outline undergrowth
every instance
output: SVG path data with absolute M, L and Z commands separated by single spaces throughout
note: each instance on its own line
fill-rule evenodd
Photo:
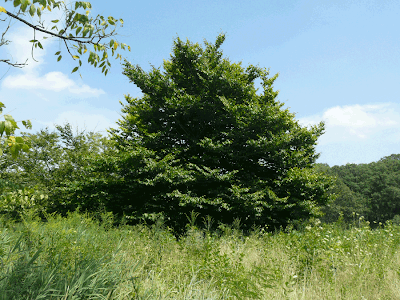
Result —
M 400 299 L 400 258 L 399 254 L 400 238 L 400 227 L 391 223 L 377 224 L 377 229 L 371 229 L 370 224 L 361 218 L 346 228 L 340 222 L 328 225 L 316 220 L 307 224 L 300 231 L 290 228 L 272 233 L 256 227 L 251 233 L 243 234 L 238 223 L 228 226 L 220 226 L 219 231 L 200 229 L 189 223 L 185 235 L 176 238 L 171 230 L 159 222 L 151 226 L 142 225 L 113 227 L 112 215 L 103 214 L 103 221 L 97 221 L 84 214 L 72 213 L 65 218 L 55 215 L 46 215 L 46 221 L 30 216 L 24 216 L 21 223 L 14 223 L 3 219 L 0 223 L 0 299 L 253 299 Z

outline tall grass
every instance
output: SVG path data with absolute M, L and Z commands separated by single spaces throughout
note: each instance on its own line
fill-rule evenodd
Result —
M 246 235 L 241 232 L 239 223 L 228 226 L 220 226 L 219 233 L 199 229 L 189 223 L 186 234 L 178 239 L 161 222 L 151 226 L 138 225 L 133 227 L 112 228 L 112 216 L 104 214 L 102 223 L 80 213 L 72 213 L 66 219 L 59 216 L 48 216 L 46 223 L 32 217 L 24 217 L 23 222 L 13 223 L 2 221 L 0 225 L 0 299 L 252 299 L 400 299 L 400 227 L 389 223 L 372 230 L 367 222 L 360 219 L 348 228 L 339 222 L 331 225 L 322 224 L 317 220 L 300 230 L 288 229 L 272 233 L 257 229 Z

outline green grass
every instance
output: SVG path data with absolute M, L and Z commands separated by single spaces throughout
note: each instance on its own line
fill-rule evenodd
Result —
M 0 228 L 0 299 L 231 299 L 400 299 L 400 227 L 389 223 L 372 230 L 367 222 L 360 220 L 347 229 L 339 223 L 331 225 L 321 224 L 317 221 L 300 231 L 288 230 L 272 233 L 256 230 L 244 236 L 237 225 L 221 227 L 218 234 L 188 226 L 187 234 L 177 240 L 171 232 L 160 223 L 149 227 L 143 226 L 113 228 L 110 216 L 105 215 L 102 223 L 77 213 L 72 213 L 66 218 L 50 215 L 46 222 L 27 217 L 21 224 L 2 221 Z

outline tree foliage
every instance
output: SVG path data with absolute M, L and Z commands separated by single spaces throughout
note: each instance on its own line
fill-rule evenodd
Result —
M 152 220 L 162 216 L 168 225 L 178 230 L 182 229 L 192 211 L 199 213 L 201 217 L 210 216 L 218 222 L 231 223 L 238 218 L 247 229 L 253 225 L 267 225 L 272 228 L 286 225 L 294 220 L 305 219 L 319 214 L 319 207 L 328 201 L 327 191 L 331 183 L 331 179 L 315 172 L 312 167 L 318 155 L 314 150 L 317 140 L 324 130 L 323 122 L 309 129 L 300 126 L 291 113 L 276 98 L 279 93 L 272 88 L 277 75 L 270 77 L 267 70 L 251 65 L 246 68 L 223 57 L 220 48 L 226 36 L 219 35 L 214 45 L 205 41 L 205 47 L 178 39 L 174 42 L 172 58 L 163 62 L 164 72 L 154 67 L 148 72 L 125 61 L 124 74 L 143 91 L 143 97 L 137 98 L 126 96 L 122 119 L 118 122 L 119 128 L 111 131 L 117 143 L 117 150 L 96 160 L 91 179 L 75 187 L 74 197 L 81 203 L 101 202 L 108 208 L 133 220 Z M 263 92 L 258 94 L 255 85 L 255 79 L 260 79 Z
M 73 59 L 78 61 L 78 65 L 73 68 L 72 72 L 76 72 L 82 64 L 82 58 L 88 51 L 88 62 L 92 65 L 101 69 L 102 73 L 107 74 L 111 65 L 107 51 L 111 51 L 112 55 L 116 54 L 116 58 L 122 58 L 117 49 L 130 50 L 130 46 L 119 42 L 113 38 L 117 33 L 117 26 L 123 24 L 123 19 L 118 20 L 111 16 L 106 18 L 98 14 L 95 18 L 90 17 L 91 3 L 82 1 L 75 1 L 74 6 L 65 4 L 65 1 L 47 0 L 13 0 L 13 5 L 15 8 L 16 12 L 7 11 L 4 7 L 0 6 L 0 14 L 23 23 L 33 29 L 32 49 L 37 48 L 43 49 L 43 45 L 36 37 L 36 31 L 41 32 L 51 37 L 55 37 L 63 41 L 66 48 L 69 54 Z M 43 27 L 42 15 L 44 10 L 51 11 L 55 9 L 60 9 L 65 15 L 65 21 L 57 19 L 51 21 L 53 25 L 50 29 Z M 24 67 L 26 63 L 11 62 L 7 59 L 1 59 L 0 61 L 15 67 Z M 10 27 L 10 22 L 2 36 L 0 46 L 7 45 L 10 41 L 6 40 L 4 37 Z M 62 60 L 62 51 L 55 52 L 58 61 Z M 79 9 L 86 10 L 80 14 Z M 8 18 L 0 20 L 6 22 Z M 92 46 L 94 51 L 88 50 Z M 102 53 L 101 57 L 97 52 Z M 3 0 L 7 2 L 12 0 Z
M 328 176 L 332 176 L 335 180 L 333 187 L 329 192 L 332 196 L 331 201 L 324 206 L 322 210 L 325 215 L 320 219 L 324 222 L 329 223 L 337 222 L 340 217 L 347 225 L 356 219 L 355 218 L 368 215 L 370 210 L 368 204 L 367 198 L 363 195 L 350 189 L 345 183 L 342 178 L 337 175 L 327 164 L 316 164 L 315 167 L 318 172 L 322 172 Z
M 30 143 L 28 139 L 23 137 L 18 137 L 14 136 L 15 130 L 19 128 L 17 123 L 11 115 L 7 114 L 3 116 L 4 120 L 0 122 L 0 157 L 2 156 L 5 148 L 8 148 L 9 152 L 14 158 L 22 151 L 28 151 Z M 25 120 L 21 122 L 25 128 L 30 129 L 32 128 L 31 122 L 29 120 Z M 0 116 L 2 115 L 3 109 L 6 106 L 0 101 Z
M 395 154 L 383 158 L 377 162 L 373 162 L 369 164 L 349 164 L 342 166 L 335 166 L 331 168 L 331 172 L 342 180 L 343 182 L 357 198 L 360 205 L 365 205 L 361 202 L 365 202 L 367 209 L 364 216 L 371 222 L 384 222 L 391 219 L 396 215 L 400 215 L 400 154 Z
M 87 178 L 90 167 L 88 158 L 92 156 L 98 156 L 106 151 L 111 145 L 106 139 L 97 133 L 81 131 L 74 132 L 72 128 L 68 123 L 62 126 L 57 125 L 55 131 L 50 131 L 46 128 L 34 134 L 29 134 L 23 133 L 23 138 L 28 138 L 31 142 L 31 147 L 28 151 L 21 153 L 17 159 L 13 158 L 9 151 L 5 151 L 2 164 L 0 166 L 0 170 L 3 187 L 0 186 L 0 195 L 2 191 L 4 197 L 17 191 L 35 188 L 42 195 L 46 195 L 46 207 L 43 208 L 50 212 L 56 211 L 62 213 L 74 210 L 79 207 L 79 203 L 70 199 L 66 187 L 74 186 L 75 182 L 83 181 Z

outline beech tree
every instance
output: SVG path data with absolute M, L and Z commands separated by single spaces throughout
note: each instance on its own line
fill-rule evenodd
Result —
M 117 35 L 117 27 L 123 25 L 123 19 L 118 20 L 111 16 L 106 18 L 98 14 L 95 18 L 90 16 L 90 11 L 92 7 L 89 2 L 79 1 L 74 2 L 74 9 L 63 1 L 49 0 L 13 0 L 13 4 L 16 12 L 7 11 L 4 7 L 0 6 L 0 22 L 5 22 L 9 19 L 7 26 L 1 37 L 0 46 L 8 45 L 9 43 L 5 36 L 10 27 L 11 20 L 16 20 L 32 28 L 33 29 L 32 50 L 37 48 L 44 49 L 41 41 L 36 38 L 36 32 L 41 32 L 47 35 L 43 38 L 54 37 L 60 39 L 64 44 L 68 53 L 78 63 L 71 72 L 76 72 L 82 64 L 82 58 L 88 51 L 88 63 L 101 69 L 102 73 L 107 74 L 111 64 L 109 60 L 108 51 L 110 51 L 113 57 L 116 53 L 116 58 L 122 59 L 122 56 L 117 52 L 117 48 L 130 50 L 130 46 L 119 42 L 113 37 Z M 42 12 L 45 10 L 51 11 L 57 9 L 62 11 L 65 16 L 65 20 L 57 19 L 50 21 L 54 25 L 50 28 L 45 28 L 42 19 Z M 0 59 L 0 61 L 14 67 L 23 67 L 27 63 L 12 62 L 8 59 Z M 55 53 L 59 62 L 62 58 L 62 50 Z M 78 13 L 79 9 L 87 10 L 83 13 Z M 25 18 L 28 14 L 31 18 Z M 12 1 L 10 0 L 3 0 L 6 2 Z M 2 19 L 3 15 L 7 18 Z M 97 52 L 102 53 L 101 56 Z
M 230 224 L 236 219 L 240 219 L 244 229 L 254 225 L 267 226 L 271 229 L 287 225 L 292 222 L 320 215 L 320 206 L 324 205 L 330 197 L 327 192 L 332 182 L 330 177 L 314 172 L 313 165 L 318 156 L 315 150 L 317 140 L 324 130 L 324 123 L 308 128 L 302 127 L 291 113 L 277 99 L 278 92 L 272 88 L 277 75 L 270 77 L 266 69 L 251 65 L 245 68 L 239 63 L 233 63 L 223 56 L 220 48 L 225 39 L 225 35 L 219 35 L 214 45 L 205 41 L 205 47 L 178 38 L 174 43 L 171 58 L 163 62 L 163 70 L 154 67 L 148 72 L 125 61 L 123 73 L 142 90 L 143 97 L 133 98 L 127 95 L 118 128 L 110 130 L 117 146 L 115 153 L 98 159 L 92 164 L 92 175 L 86 177 L 83 182 L 76 182 L 70 185 L 75 191 L 70 197 L 81 205 L 90 208 L 99 200 L 108 209 L 126 216 L 129 221 L 150 221 L 160 217 L 170 226 L 177 231 L 184 229 L 188 216 L 195 212 L 201 225 L 202 217 L 211 216 L 218 223 Z M 257 93 L 254 81 L 261 78 L 262 93 Z

